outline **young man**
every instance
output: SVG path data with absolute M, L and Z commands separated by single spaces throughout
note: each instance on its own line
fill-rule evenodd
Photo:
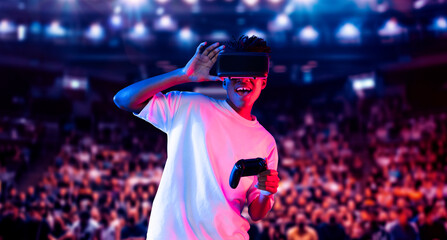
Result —
M 251 113 L 253 105 L 266 85 L 268 69 L 267 61 L 264 77 L 236 77 L 223 78 L 208 75 L 210 70 L 226 46 L 215 43 L 205 48 L 205 43 L 200 43 L 195 54 L 185 67 L 174 71 L 135 83 L 119 91 L 114 98 L 116 105 L 122 109 L 133 112 L 137 116 L 149 122 L 168 135 L 168 157 L 157 193 L 153 203 L 147 235 L 147 239 L 248 239 L 249 222 L 240 215 L 246 202 L 249 207 L 249 215 L 254 221 L 264 217 L 273 206 L 273 195 L 277 190 L 279 179 L 276 172 L 278 158 L 275 140 L 259 123 Z M 218 100 L 196 93 L 175 91 L 164 94 L 159 92 L 182 83 L 221 80 L 227 92 L 227 100 Z M 234 165 L 240 159 L 259 158 L 266 158 L 268 169 L 255 176 L 242 177 L 236 189 L 229 187 L 229 178 Z M 264 40 L 253 36 L 249 38 L 244 36 L 230 43 L 225 52 L 238 51 L 241 57 L 247 52 L 260 52 L 265 55 L 270 51 Z M 231 61 L 226 62 L 231 65 Z

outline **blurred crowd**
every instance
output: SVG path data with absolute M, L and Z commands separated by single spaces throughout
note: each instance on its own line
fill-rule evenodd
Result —
M 30 165 L 31 159 L 39 153 L 39 137 L 43 129 L 41 125 L 22 117 L 18 118 L 14 118 L 3 116 L 0 119 L 0 189 L 7 189 L 13 186 L 22 175 L 26 171 Z
M 364 130 L 365 142 L 354 143 L 361 140 L 349 136 L 343 128 L 347 120 L 343 115 L 306 112 L 301 122 L 294 128 L 290 128 L 285 135 L 275 136 L 281 149 L 280 173 L 281 183 L 273 210 L 265 221 L 253 225 L 257 227 L 253 233 L 256 239 L 428 239 L 447 239 L 447 213 L 446 209 L 447 191 L 447 113 L 425 114 L 415 114 L 404 104 L 393 99 L 389 101 L 377 101 L 367 107 L 367 113 L 363 116 L 358 115 L 356 119 L 367 119 L 363 122 L 357 122 Z
M 447 239 L 447 178 L 447 113 L 414 113 L 405 104 L 378 100 L 357 110 L 358 116 L 342 112 L 328 112 L 309 109 L 299 113 L 277 113 L 273 119 L 260 118 L 261 123 L 271 131 L 277 141 L 280 159 L 278 169 L 281 181 L 273 208 L 266 218 L 257 222 L 250 221 L 251 227 L 249 232 L 251 239 L 372 239 L 376 240 Z M 98 126 L 95 134 L 71 131 L 66 135 L 58 153 L 39 181 L 20 192 L 13 184 L 1 197 L 0 239 L 145 239 L 152 204 L 166 159 L 166 137 L 158 132 L 143 130 L 135 124 L 138 119 L 122 125 Z M 242 214 L 249 219 L 246 207 Z

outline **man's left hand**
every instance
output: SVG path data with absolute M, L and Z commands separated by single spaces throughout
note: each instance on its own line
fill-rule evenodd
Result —
M 260 173 L 257 175 L 258 181 L 257 185 L 255 187 L 263 191 L 260 192 L 268 191 L 267 195 L 270 195 L 276 193 L 279 185 L 279 180 L 278 173 L 276 170 L 270 169 Z

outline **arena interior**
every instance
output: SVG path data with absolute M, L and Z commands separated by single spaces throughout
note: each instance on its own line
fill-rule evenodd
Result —
M 263 37 L 272 49 L 268 83 L 255 106 L 254 113 L 259 121 L 274 137 L 278 146 L 280 183 L 273 208 L 264 219 L 254 222 L 249 218 L 247 208 L 241 214 L 250 221 L 250 239 L 308 239 L 447 240 L 447 2 L 443 0 L 49 0 L 1 0 L 0 5 L 0 115 L 0 239 L 94 239 L 98 240 L 129 239 L 145 239 L 152 206 L 167 156 L 165 134 L 146 122 L 118 108 L 112 100 L 116 92 L 129 84 L 183 67 L 194 53 L 198 44 L 203 41 L 223 43 L 241 35 Z M 220 83 L 182 84 L 172 89 L 198 92 L 218 98 L 226 97 Z M 86 228 L 78 229 L 81 221 L 89 223 Z M 306 234 L 297 234 L 298 229 L 306 229 Z

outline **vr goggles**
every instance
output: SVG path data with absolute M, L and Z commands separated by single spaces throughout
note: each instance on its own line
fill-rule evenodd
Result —
M 225 53 L 225 52 L 218 55 L 217 64 L 217 76 L 222 77 L 267 77 L 269 69 L 269 58 L 267 53 L 249 52 L 233 52 Z

